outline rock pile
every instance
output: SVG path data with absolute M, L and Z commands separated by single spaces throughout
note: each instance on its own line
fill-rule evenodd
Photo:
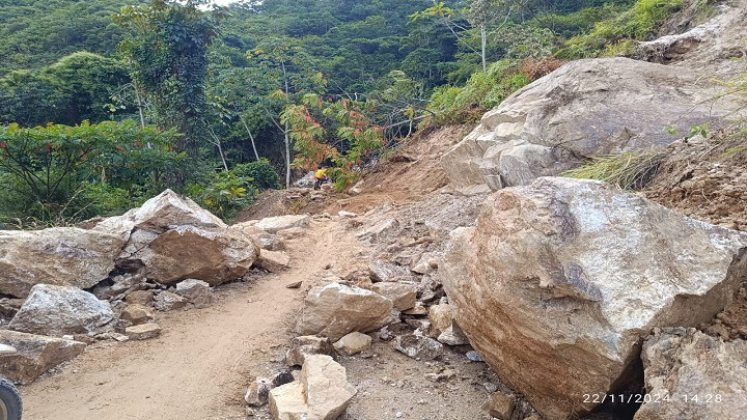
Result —
M 56 228 L 37 231 L 0 231 L 0 295 L 19 298 L 3 298 L 0 304 L 0 319 L 9 319 L 8 328 L 17 332 L 0 330 L 0 344 L 15 346 L 19 352 L 10 359 L 3 359 L 4 373 L 20 382 L 28 383 L 50 368 L 79 354 L 86 344 L 66 339 L 74 336 L 89 343 L 92 339 L 143 340 L 160 336 L 161 330 L 151 309 L 162 311 L 207 307 L 215 303 L 214 286 L 245 277 L 256 263 L 268 271 L 278 271 L 290 265 L 288 255 L 270 250 L 283 248 L 282 233 L 292 236 L 301 234 L 309 216 L 271 218 L 230 227 L 192 201 L 168 190 L 121 216 L 90 221 L 83 224 L 84 228 Z M 255 241 L 263 245 L 263 255 Z

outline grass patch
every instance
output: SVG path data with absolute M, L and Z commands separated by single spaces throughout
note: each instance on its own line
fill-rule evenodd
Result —
M 653 149 L 645 151 L 626 152 L 620 154 L 594 158 L 589 162 L 581 167 L 564 172 L 562 176 L 573 178 L 598 180 L 613 184 L 627 190 L 638 190 L 644 187 L 655 175 L 665 156 L 660 150 Z

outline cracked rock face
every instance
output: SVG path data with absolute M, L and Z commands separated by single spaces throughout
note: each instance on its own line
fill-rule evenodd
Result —
M 118 235 L 106 232 L 92 231 L 76 228 L 52 228 L 36 231 L 0 231 L 0 294 L 23 298 L 27 296 L 33 286 L 37 284 L 52 284 L 87 288 L 92 287 L 107 277 L 115 266 L 115 260 L 127 240 Z
M 32 289 L 27 299 L 9 324 L 9 328 L 21 332 L 55 336 L 96 333 L 102 332 L 114 318 L 114 314 L 109 303 L 98 299 L 92 294 L 71 286 L 36 285 Z
M 457 321 L 475 348 L 502 378 L 525 396 L 544 417 L 553 419 L 582 414 L 594 408 L 592 403 L 584 404 L 583 394 L 616 391 L 633 381 L 631 368 L 639 355 L 641 339 L 657 326 L 694 326 L 709 320 L 726 305 L 747 273 L 747 235 L 689 219 L 654 203 L 599 182 L 542 177 L 529 186 L 501 190 L 486 199 L 475 227 L 454 230 L 441 268 L 443 283 L 451 303 L 457 307 Z
M 743 418 L 747 408 L 747 341 L 737 340 L 726 342 L 706 335 L 693 329 L 686 331 L 679 329 L 659 332 L 647 340 L 643 346 L 642 357 L 645 370 L 646 393 L 651 396 L 636 413 L 635 420 L 674 420 L 686 418 L 695 419 L 720 419 Z

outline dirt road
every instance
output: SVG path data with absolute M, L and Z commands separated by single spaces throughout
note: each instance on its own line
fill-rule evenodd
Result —
M 249 283 L 219 287 L 220 303 L 208 309 L 172 312 L 162 315 L 158 320 L 163 330 L 161 337 L 144 342 L 104 343 L 89 346 L 85 354 L 64 367 L 62 372 L 39 380 L 23 390 L 26 419 L 36 420 L 199 419 L 232 419 L 247 418 L 242 396 L 251 376 L 261 365 L 280 362 L 283 349 L 290 339 L 290 330 L 302 302 L 303 290 L 286 289 L 285 285 L 300 280 L 307 281 L 321 277 L 327 264 L 332 264 L 334 269 L 343 270 L 353 262 L 361 246 L 351 234 L 330 220 L 313 220 L 306 236 L 287 242 L 288 251 L 292 257 L 291 269 L 278 275 L 270 275 Z

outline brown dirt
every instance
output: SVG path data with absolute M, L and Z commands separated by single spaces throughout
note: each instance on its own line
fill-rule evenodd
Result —
M 445 186 L 448 182 L 446 174 L 440 164 L 441 157 L 454 145 L 463 139 L 472 126 L 459 125 L 443 127 L 432 131 L 418 133 L 403 142 L 396 148 L 383 157 L 383 161 L 362 174 L 361 192 L 357 194 L 344 193 L 336 194 L 328 189 L 324 191 L 312 191 L 305 189 L 273 190 L 264 192 L 253 205 L 239 213 L 236 219 L 239 222 L 281 215 L 306 213 L 315 214 L 326 212 L 334 214 L 342 210 L 362 214 L 374 208 L 392 204 L 400 204 L 422 200 L 431 193 Z
M 287 289 L 286 284 L 301 280 L 306 281 L 322 275 L 328 262 L 341 269 L 354 268 L 355 256 L 362 246 L 352 236 L 325 219 L 312 221 L 307 236 L 287 243 L 293 257 L 291 270 L 277 275 L 271 275 L 246 284 L 238 283 L 219 288 L 220 303 L 208 309 L 166 313 L 158 320 L 164 332 L 159 338 L 143 342 L 101 343 L 91 345 L 83 355 L 52 374 L 22 389 L 26 418 L 31 419 L 79 420 L 84 419 L 246 419 L 246 408 L 242 398 L 253 372 L 278 363 L 290 338 L 295 314 L 302 304 L 303 291 Z
M 743 135 L 727 135 L 723 133 L 716 133 L 707 139 L 678 141 L 667 148 L 667 155 L 654 179 L 643 189 L 643 195 L 665 206 L 679 211 L 691 217 L 729 228 L 747 231 L 747 137 Z

